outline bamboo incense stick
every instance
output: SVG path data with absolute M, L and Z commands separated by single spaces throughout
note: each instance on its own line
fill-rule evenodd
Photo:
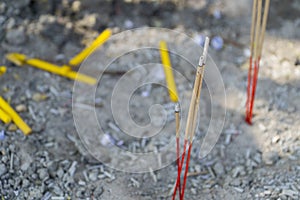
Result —
M 181 191 L 180 174 L 180 139 L 179 141 L 180 135 L 180 110 L 179 103 L 176 103 L 175 106 L 175 112 L 176 130 L 176 153 L 177 171 L 177 180 L 179 177 L 179 181 L 178 185 L 176 180 L 176 189 L 174 189 L 173 195 L 172 199 L 174 200 L 176 196 L 177 186 L 178 188 L 179 194 L 179 198 L 181 195 Z
M 175 188 L 173 192 L 173 200 L 175 199 L 176 195 L 177 187 L 179 190 L 179 196 L 181 196 L 180 174 L 180 167 L 181 169 L 180 160 L 180 134 L 179 130 L 180 122 L 180 109 L 178 101 L 178 95 L 175 81 L 172 69 L 170 57 L 168 51 L 167 43 L 164 41 L 160 41 L 159 46 L 160 53 L 161 59 L 163 65 L 165 76 L 166 81 L 168 89 L 170 100 L 175 103 L 175 111 L 176 131 L 176 153 L 177 173 L 178 171 L 177 178 Z
M 193 140 L 195 134 L 196 124 L 198 114 L 200 97 L 203 79 L 204 71 L 206 60 L 209 43 L 209 39 L 210 38 L 206 37 L 203 54 L 200 58 L 198 67 L 197 68 L 196 76 L 193 91 L 189 109 L 187 122 L 186 126 L 185 141 L 185 145 L 188 141 L 189 143 L 188 153 L 187 157 L 183 183 L 182 188 L 180 199 L 181 200 L 185 199 L 184 198 L 184 194 L 187 178 L 187 176 L 189 165 Z M 184 161 L 185 149 L 184 149 L 182 162 Z M 180 173 L 181 171 L 183 166 L 183 162 L 181 164 Z
M 186 165 L 186 167 L 184 175 L 184 180 L 183 184 L 182 189 L 180 200 L 184 200 L 184 195 L 186 183 L 187 178 L 187 174 L 189 166 L 190 157 L 192 146 L 192 141 L 189 146 L 187 158 Z
M 262 0 L 258 0 L 257 13 L 255 32 L 254 49 L 254 57 L 255 61 L 257 60 L 258 56 L 258 50 L 259 42 L 261 41 L 259 41 L 261 25 L 261 14 L 262 4 Z
M 250 73 L 251 73 L 250 78 L 251 82 L 249 87 L 251 88 L 250 91 L 247 102 L 248 104 L 247 106 L 248 110 L 246 114 L 246 120 L 250 125 L 251 123 L 251 104 L 252 102 L 254 89 L 255 75 L 254 76 L 257 66 L 257 54 L 259 39 L 261 20 L 261 14 L 262 0 L 258 0 L 256 7 L 255 6 L 256 12 L 256 18 L 255 22 L 251 22 L 255 24 L 255 26 L 254 39 L 253 43 L 250 45 L 253 45 L 253 55 L 252 59 L 254 59 L 254 68 L 252 71 L 252 67 Z
M 185 158 L 186 150 L 186 146 L 189 140 L 190 133 L 192 128 L 192 123 L 194 115 L 195 106 L 195 102 L 197 95 L 197 91 L 195 91 L 199 88 L 200 76 L 201 72 L 200 67 L 198 67 L 196 72 L 196 76 L 193 89 L 192 96 L 189 109 L 187 121 L 184 140 L 184 145 L 182 157 L 179 167 L 180 167 L 179 174 L 178 178 L 177 176 L 177 181 L 174 194 L 176 195 L 176 191 L 180 182 L 180 175 L 182 170 L 183 164 Z M 181 200 L 181 196 L 180 194 L 180 198 Z M 175 198 L 173 195 L 173 199 Z
M 264 39 L 266 28 L 267 21 L 268 17 L 270 2 L 270 0 L 266 0 L 264 10 L 263 19 L 261 32 L 259 44 L 258 55 L 260 58 L 262 51 L 262 50 Z
M 266 0 L 264 4 L 264 11 L 262 17 L 262 0 L 254 0 L 253 5 L 252 15 L 251 38 L 251 49 L 250 62 L 248 76 L 247 94 L 246 109 L 246 115 L 245 119 L 247 123 L 252 124 L 252 115 L 254 103 L 255 94 L 257 83 L 259 68 L 259 64 L 261 57 L 262 50 L 267 21 L 268 15 L 269 10 L 270 0 Z
M 254 104 L 255 94 L 257 83 L 259 69 L 259 65 L 260 61 L 264 38 L 268 13 L 270 0 L 266 0 L 265 5 L 263 17 L 263 20 L 260 29 L 260 34 L 258 40 L 259 42 L 257 46 L 257 52 L 254 71 L 253 77 L 252 92 L 251 96 L 250 109 L 248 119 L 248 120 L 251 125 L 252 121 L 251 123 L 253 108 Z
M 252 82 L 251 83 L 252 71 L 252 65 L 253 65 L 252 61 L 252 57 L 254 49 L 254 41 L 255 23 L 254 23 L 256 20 L 256 8 L 257 0 L 253 0 L 252 15 L 251 29 L 250 38 L 250 46 L 251 44 L 250 50 L 251 54 L 250 52 L 249 67 L 248 76 L 247 93 L 246 110 L 246 116 L 248 115 L 250 107 L 249 106 L 249 101 L 250 101 L 248 97 L 250 96 L 250 86 Z

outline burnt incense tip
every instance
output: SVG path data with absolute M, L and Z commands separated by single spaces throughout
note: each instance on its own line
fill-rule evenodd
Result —
M 203 53 L 199 60 L 199 66 L 204 66 L 206 62 L 207 55 L 209 44 L 209 37 L 206 37 L 204 46 Z
M 180 110 L 180 106 L 179 103 L 175 103 L 174 109 L 177 114 Z

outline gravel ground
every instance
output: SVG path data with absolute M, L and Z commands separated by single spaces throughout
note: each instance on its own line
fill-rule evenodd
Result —
M 199 147 L 194 146 L 187 185 L 186 199 L 300 199 L 300 117 L 299 113 L 300 75 L 299 61 L 300 57 L 300 19 L 298 15 L 300 8 L 299 2 L 295 0 L 285 4 L 278 0 L 272 0 L 259 77 L 254 111 L 253 126 L 248 126 L 243 120 L 246 95 L 247 64 L 250 20 L 249 1 L 243 0 L 238 3 L 230 1 L 219 1 L 188 0 L 186 9 L 178 9 L 171 2 L 162 4 L 147 2 L 137 4 L 120 2 L 115 4 L 105 1 L 65 1 L 61 4 L 54 1 L 15 0 L 0 2 L 0 62 L 8 67 L 7 73 L 0 77 L 0 94 L 16 108 L 22 117 L 33 128 L 33 133 L 26 137 L 12 124 L 6 125 L 0 122 L 0 131 L 4 131 L 5 135 L 0 142 L 0 192 L 3 199 L 169 199 L 177 174 L 175 162 L 164 168 L 151 173 L 137 174 L 122 172 L 108 167 L 90 156 L 80 142 L 74 124 L 72 112 L 72 97 L 73 81 L 26 66 L 18 67 L 5 60 L 5 53 L 18 52 L 59 64 L 65 63 L 82 48 L 96 37 L 98 33 L 109 26 L 115 34 L 127 29 L 148 26 L 170 28 L 187 34 L 200 43 L 201 35 L 220 36 L 225 40 L 222 49 L 217 51 L 217 45 L 210 47 L 209 53 L 221 72 L 225 87 L 227 100 L 222 107 L 226 108 L 226 119 L 222 133 L 214 149 L 203 159 L 198 159 Z M 200 132 L 206 130 L 210 117 L 209 112 L 204 110 L 201 114 Z M 209 103 L 207 87 L 204 88 L 201 108 Z M 99 94 L 99 114 L 106 101 L 104 93 Z M 190 81 L 194 78 L 193 70 L 187 69 L 183 71 Z M 137 56 L 123 62 L 129 65 L 144 58 Z M 157 98 L 164 105 L 168 106 L 167 95 Z M 159 61 L 158 53 L 150 53 L 150 58 Z M 155 94 L 162 93 L 161 89 L 155 87 L 150 90 Z M 103 119 L 106 129 L 111 132 L 111 125 Z M 159 37 L 160 32 L 149 33 L 153 38 Z M 146 121 L 142 116 L 136 116 L 141 124 Z M 107 80 L 114 81 L 119 77 L 111 75 Z M 115 43 L 114 48 L 122 48 L 124 44 Z M 172 62 L 176 62 L 176 57 L 171 57 Z M 126 147 L 133 148 L 128 141 Z M 109 43 L 103 47 L 109 49 Z M 132 103 L 138 109 L 144 109 Z M 154 103 L 148 100 L 145 104 Z M 180 68 L 180 63 L 174 66 Z M 138 94 L 135 99 L 139 101 Z M 220 17 L 217 11 L 221 11 Z M 136 147 L 138 152 L 139 143 Z

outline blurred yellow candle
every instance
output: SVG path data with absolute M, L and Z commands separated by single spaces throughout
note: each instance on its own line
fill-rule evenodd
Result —
M 71 59 L 69 62 L 70 65 L 74 66 L 78 65 L 87 57 L 98 47 L 104 44 L 108 39 L 111 35 L 111 31 L 110 29 L 106 29 L 93 41 L 91 45 L 87 47 L 82 51 Z
M 6 124 L 10 123 L 11 121 L 11 117 L 1 109 L 0 110 L 0 120 L 4 122 Z
M 0 76 L 4 74 L 6 71 L 6 67 L 4 66 L 0 66 Z
M 26 135 L 30 134 L 32 130 L 31 129 L 21 118 L 14 110 L 15 109 L 11 108 L 9 104 L 1 97 L 0 98 L 0 106 L 2 110 L 10 116 L 12 120 L 21 131 Z
M 169 94 L 171 101 L 176 102 L 178 101 L 178 97 L 175 80 L 174 79 L 173 73 L 169 56 L 166 42 L 165 41 L 161 41 L 160 44 L 160 52 L 162 63 L 164 67 L 164 69 L 167 85 L 169 92 Z
M 95 78 L 82 74 L 72 71 L 70 66 L 65 65 L 61 67 L 45 61 L 38 59 L 33 58 L 31 59 L 26 59 L 26 56 L 22 54 L 15 53 L 11 53 L 6 56 L 7 59 L 14 63 L 18 65 L 27 64 L 40 69 L 56 74 L 62 76 L 75 80 L 83 82 L 92 85 L 96 84 L 97 80 Z

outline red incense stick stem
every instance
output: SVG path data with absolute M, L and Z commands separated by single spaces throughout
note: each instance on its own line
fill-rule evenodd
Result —
M 190 157 L 191 153 L 192 146 L 192 142 L 191 142 L 189 147 L 188 152 L 187 158 L 185 171 L 184 176 L 184 180 L 182 188 L 181 196 L 180 200 L 184 200 L 184 195 L 186 183 L 188 170 L 189 166 Z
M 175 188 L 173 193 L 173 197 L 172 199 L 174 200 L 176 196 L 177 188 L 178 188 L 182 187 L 180 185 L 180 177 L 182 169 L 184 159 L 185 155 L 186 147 L 187 143 L 187 139 L 185 139 L 184 142 L 183 153 L 181 161 L 180 162 L 180 157 L 178 157 L 179 167 L 176 183 Z M 179 192 L 181 197 L 181 190 Z
M 177 141 L 177 166 L 178 172 L 177 176 L 181 177 L 180 176 L 181 172 L 180 169 L 181 165 L 180 164 L 180 145 L 179 138 L 178 136 L 176 143 Z M 180 178 L 179 181 L 178 187 L 179 191 L 179 197 L 181 194 L 181 187 Z
M 180 176 L 181 172 L 180 167 L 180 153 L 179 144 L 180 146 L 179 141 L 179 137 L 177 137 L 176 140 L 176 155 L 177 171 L 177 176 L 175 188 L 173 194 L 172 200 L 174 200 L 176 196 L 177 187 L 179 190 L 178 189 L 179 194 L 179 198 L 181 195 L 181 189 Z
M 248 117 L 249 117 L 250 101 L 250 95 L 251 87 L 252 71 L 252 56 L 250 56 L 249 63 L 248 79 L 247 88 L 247 95 L 246 106 L 245 119 L 247 122 Z
M 252 90 L 251 99 L 250 106 L 249 121 L 251 125 L 252 121 L 251 123 L 252 120 L 252 117 L 254 102 L 255 95 L 257 82 L 258 77 L 259 65 L 260 58 L 257 58 L 259 59 L 255 62 L 254 71 L 253 79 L 252 83 L 253 82 Z

